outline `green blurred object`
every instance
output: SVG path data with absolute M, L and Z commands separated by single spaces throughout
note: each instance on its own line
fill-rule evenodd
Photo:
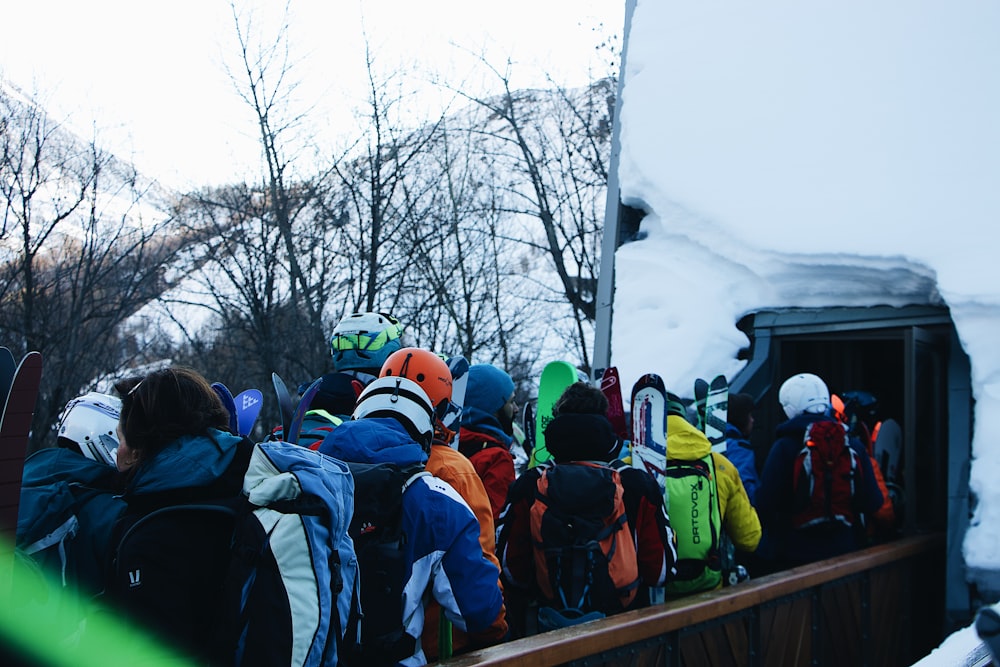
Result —
M 448 659 L 453 656 L 453 642 L 452 623 L 446 618 L 443 607 L 441 608 L 439 621 L 438 656 L 439 661 Z
M 14 582 L 0 607 L 0 656 L 7 657 L 15 656 L 30 664 L 66 667 L 131 667 L 137 665 L 156 667 L 166 666 L 179 667 L 196 663 L 152 638 L 145 631 L 106 607 L 79 595 L 56 578 L 32 565 L 30 559 L 24 561 L 20 554 L 14 559 L 0 558 L 0 579 Z M 79 609 L 89 609 L 87 616 L 81 621 Z

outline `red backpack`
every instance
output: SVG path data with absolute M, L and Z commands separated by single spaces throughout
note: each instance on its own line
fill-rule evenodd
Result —
M 853 527 L 859 520 L 855 491 L 861 479 L 860 455 L 850 446 L 847 434 L 842 425 L 835 421 L 818 421 L 810 425 L 805 432 L 804 445 L 796 457 L 793 467 L 793 488 L 795 500 L 792 523 L 795 528 L 802 529 L 825 524 L 838 523 Z
M 618 471 L 602 465 L 579 462 L 555 465 L 541 469 L 537 484 L 536 498 L 530 511 L 537 583 L 549 606 L 565 615 L 577 616 L 591 612 L 610 614 L 623 610 L 635 599 L 639 583 L 636 549 L 624 508 L 622 487 Z

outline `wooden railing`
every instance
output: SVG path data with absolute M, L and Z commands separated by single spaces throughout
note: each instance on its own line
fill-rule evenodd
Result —
M 935 533 L 903 538 L 840 557 L 754 579 L 738 585 L 471 652 L 441 663 L 452 666 L 481 665 L 544 667 L 576 661 L 585 665 L 844 665 L 909 665 L 938 644 L 943 635 L 944 535 Z

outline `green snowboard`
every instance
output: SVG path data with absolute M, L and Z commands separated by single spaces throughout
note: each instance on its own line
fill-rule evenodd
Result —
M 554 361 L 547 364 L 543 370 L 540 380 L 535 417 L 536 431 L 535 444 L 529 460 L 529 469 L 552 460 L 545 444 L 544 431 L 552 418 L 552 408 L 568 386 L 580 380 L 579 374 L 575 366 L 566 361 Z

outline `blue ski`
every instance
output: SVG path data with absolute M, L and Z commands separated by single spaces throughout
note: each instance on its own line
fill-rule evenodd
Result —
M 229 429 L 232 434 L 238 434 L 238 420 L 236 406 L 234 398 L 230 390 L 222 382 L 214 382 L 211 386 L 222 402 L 229 415 Z
M 263 396 L 261 391 L 257 389 L 249 389 L 242 392 L 234 398 L 237 417 L 239 435 L 244 436 L 249 436 L 252 432 L 257 420 L 263 405 Z

